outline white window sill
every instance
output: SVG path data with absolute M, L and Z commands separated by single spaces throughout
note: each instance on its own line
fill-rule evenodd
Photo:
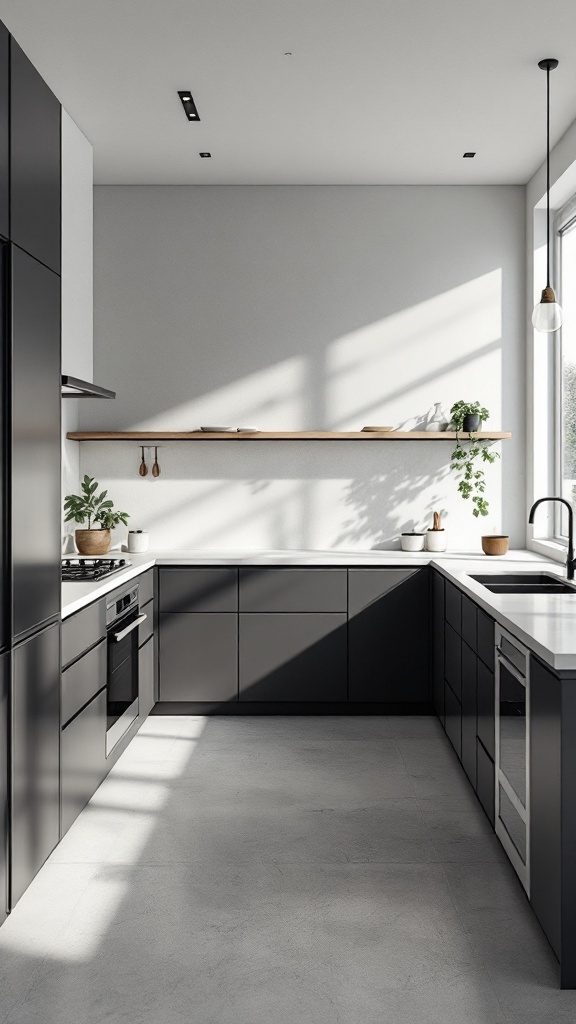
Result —
M 531 539 L 527 540 L 527 548 L 532 551 L 558 562 L 565 564 L 567 557 L 567 545 L 549 539 L 542 538 L 538 539 Z

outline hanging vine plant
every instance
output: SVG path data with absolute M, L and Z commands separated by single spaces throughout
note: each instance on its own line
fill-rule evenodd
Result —
M 460 401 L 451 406 L 451 425 L 457 433 L 456 446 L 451 455 L 450 468 L 459 476 L 458 491 L 465 500 L 471 499 L 473 507 L 472 514 L 476 517 L 486 517 L 489 513 L 489 502 L 484 496 L 486 484 L 485 474 L 481 464 L 492 464 L 500 457 L 498 452 L 490 450 L 493 442 L 477 437 L 474 431 L 468 431 L 464 437 L 460 436 L 463 429 L 466 418 L 474 416 L 480 427 L 489 416 L 489 411 L 478 403 L 466 403 Z

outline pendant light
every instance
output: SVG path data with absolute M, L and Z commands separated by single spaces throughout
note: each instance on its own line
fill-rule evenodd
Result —
M 538 62 L 538 67 L 546 71 L 547 81 L 547 146 L 546 169 L 547 183 L 546 187 L 547 203 L 547 283 L 542 292 L 540 302 L 535 306 L 532 316 L 533 327 L 538 331 L 544 333 L 552 333 L 558 330 L 562 325 L 563 315 L 562 308 L 556 300 L 556 296 L 551 284 L 550 211 L 550 71 L 558 67 L 558 59 L 548 58 Z

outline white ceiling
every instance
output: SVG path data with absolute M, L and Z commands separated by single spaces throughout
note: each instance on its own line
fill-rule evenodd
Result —
M 556 56 L 561 64 L 551 77 L 553 142 L 559 138 L 576 117 L 576 2 L 570 0 L 359 0 L 0 0 L 0 16 L 93 144 L 97 183 L 248 184 L 525 183 L 544 159 L 545 75 L 535 66 L 541 57 Z M 175 92 L 190 87 L 201 117 L 200 124 L 188 123 Z M 476 150 L 475 160 L 462 160 L 464 150 Z M 198 158 L 203 150 L 212 152 L 211 161 Z

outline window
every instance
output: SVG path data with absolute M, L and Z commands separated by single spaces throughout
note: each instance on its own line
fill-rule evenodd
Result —
M 557 449 L 555 455 L 556 483 L 556 493 L 567 499 L 576 511 L 576 196 L 560 212 L 556 220 L 559 299 L 564 311 L 564 320 L 556 348 L 556 426 Z M 558 539 L 567 537 L 567 511 L 558 505 L 555 532 Z

